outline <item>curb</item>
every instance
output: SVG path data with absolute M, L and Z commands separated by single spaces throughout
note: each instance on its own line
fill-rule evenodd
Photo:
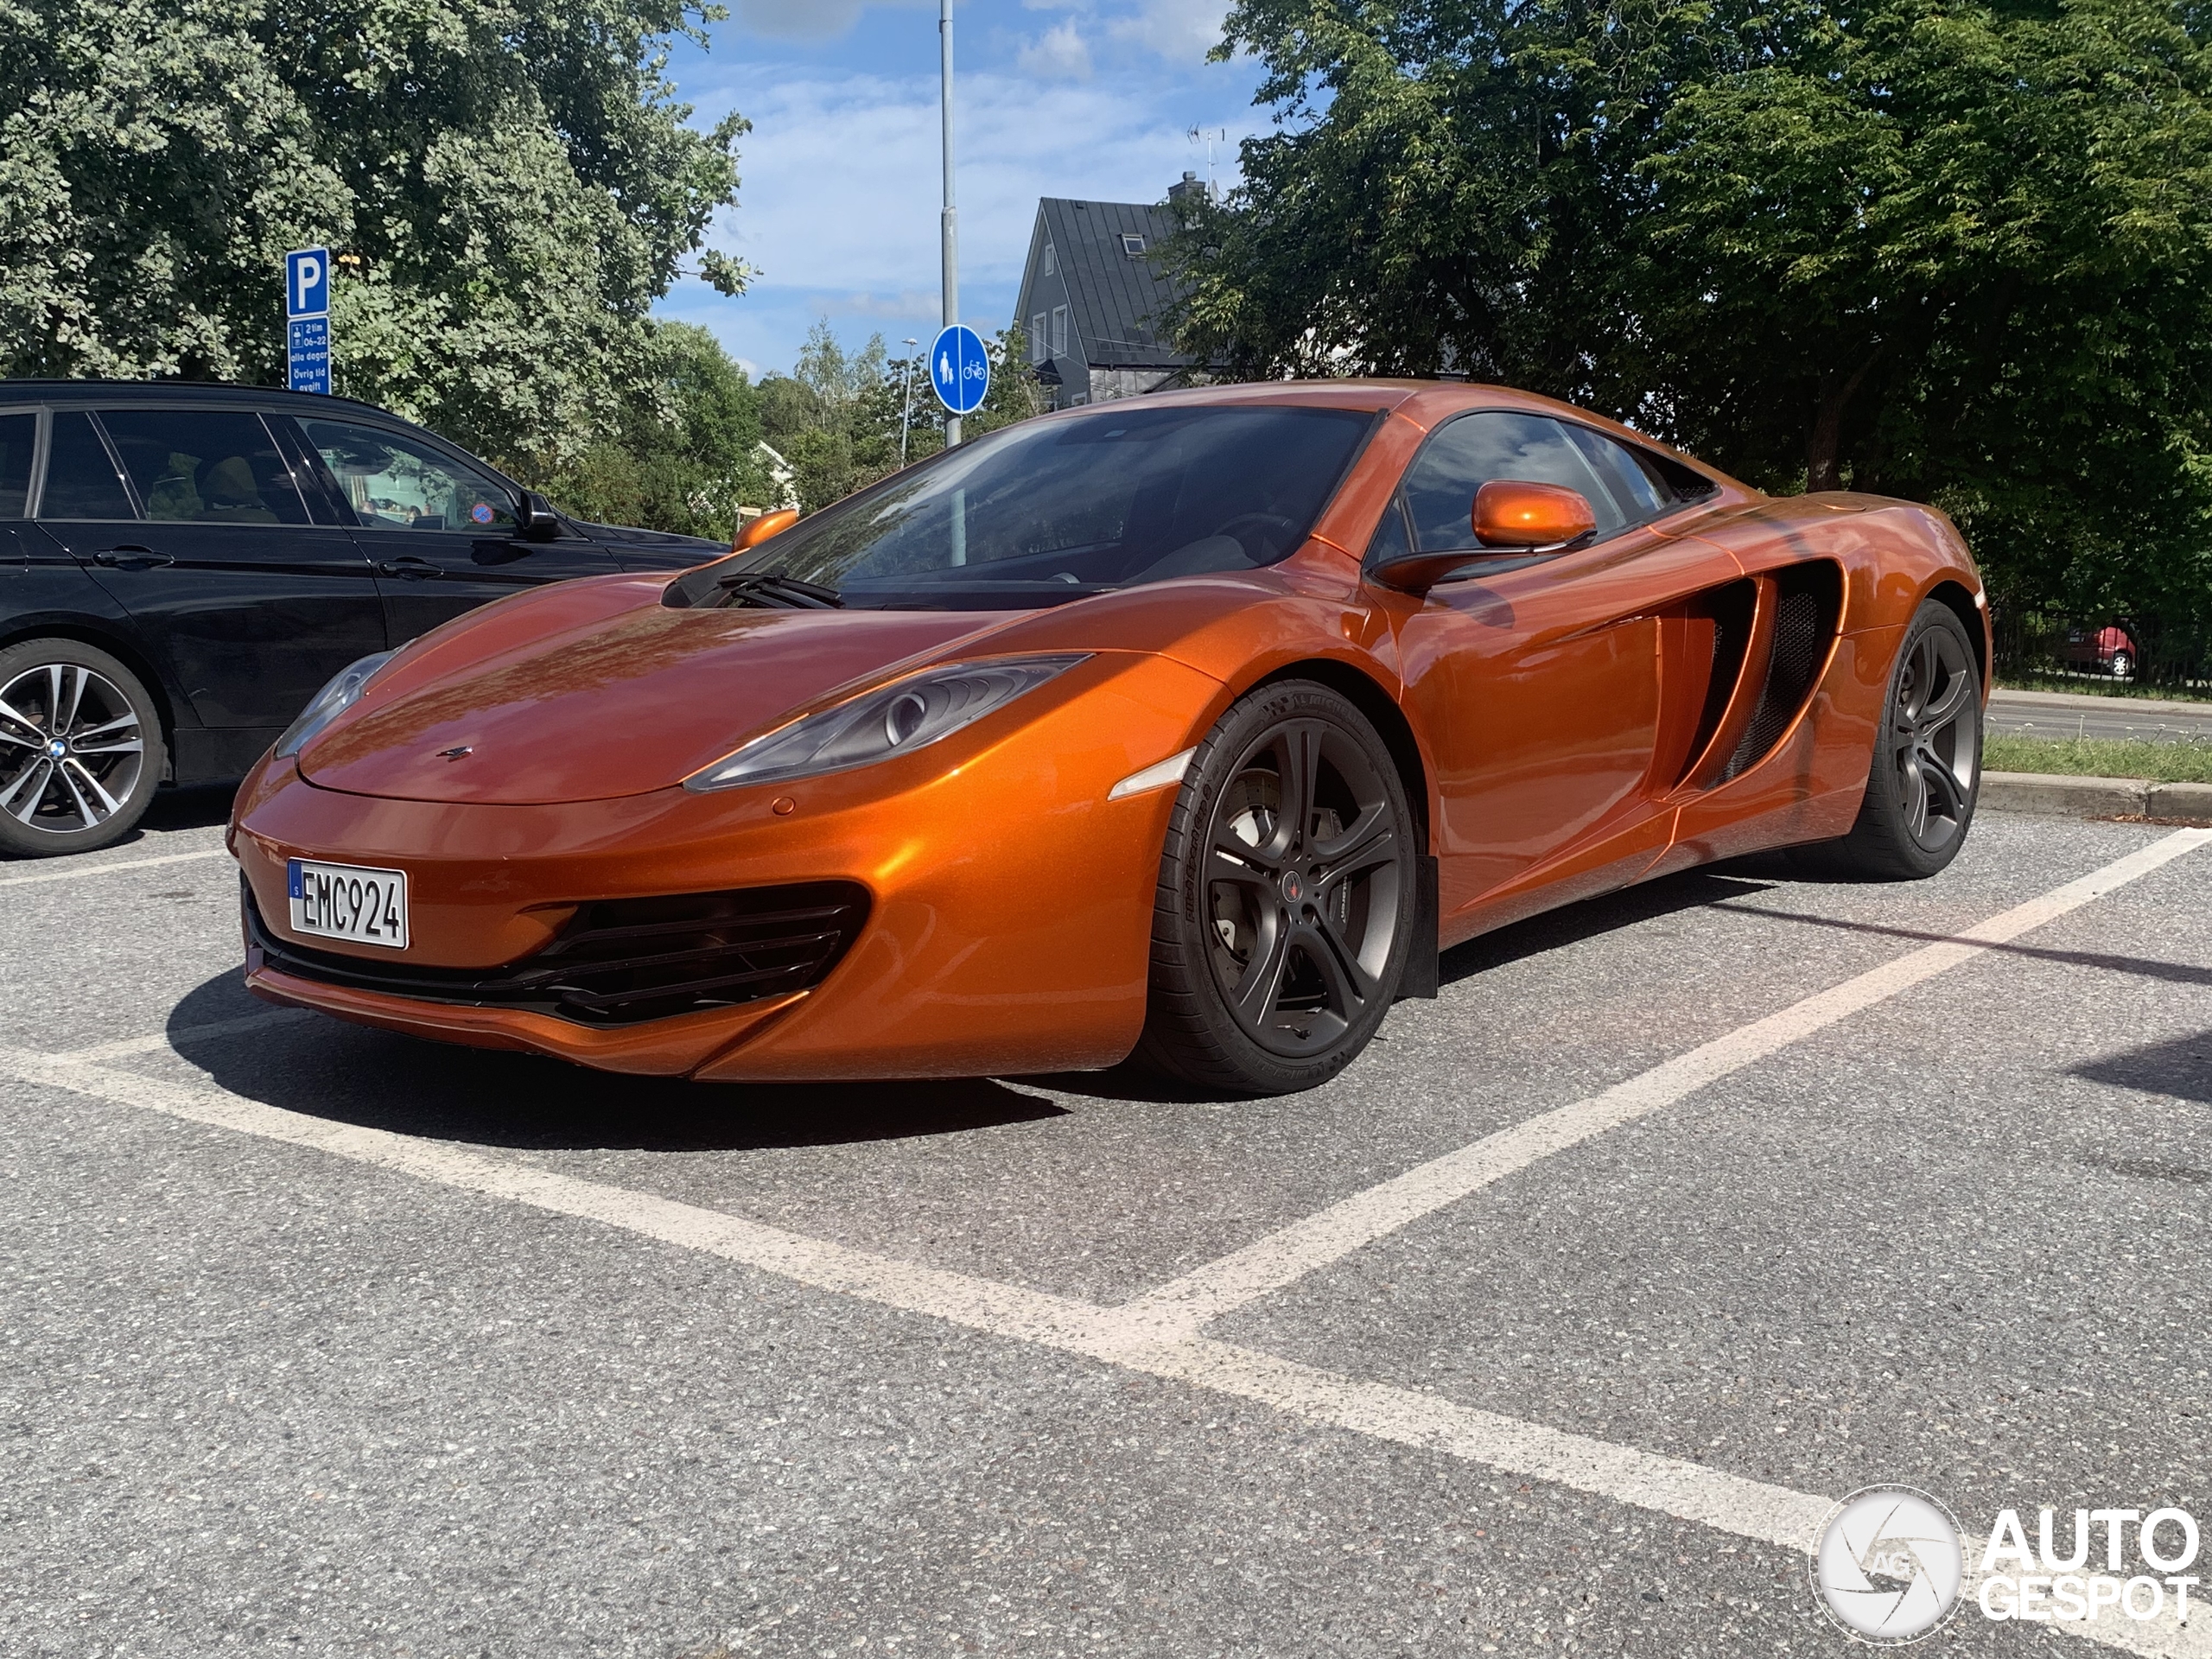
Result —
M 2212 819 L 2212 785 L 2080 776 L 1988 772 L 1982 776 L 1977 809 L 2035 815 L 2088 818 L 2127 817 Z

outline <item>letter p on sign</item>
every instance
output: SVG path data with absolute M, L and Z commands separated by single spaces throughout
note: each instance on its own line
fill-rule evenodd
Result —
M 285 256 L 287 315 L 289 319 L 325 315 L 329 311 L 329 255 L 324 247 L 290 251 Z

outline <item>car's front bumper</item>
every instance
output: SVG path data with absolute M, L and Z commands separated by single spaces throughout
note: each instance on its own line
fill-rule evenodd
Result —
M 463 804 L 358 797 L 312 785 L 287 761 L 269 762 L 242 790 L 232 842 L 268 934 L 310 952 L 376 961 L 375 949 L 290 933 L 285 866 L 295 856 L 406 870 L 411 915 L 408 960 L 435 969 L 498 969 L 544 950 L 586 903 L 824 881 L 857 881 L 868 893 L 868 921 L 822 983 L 735 1004 L 607 1028 L 531 1009 L 411 996 L 289 972 L 249 939 L 247 984 L 259 996 L 445 1041 L 534 1051 L 613 1071 L 730 1079 L 858 1078 L 1033 1072 L 1107 1066 L 1127 1056 L 1142 1025 L 1153 899 L 1173 788 L 1109 802 L 1113 783 L 1185 747 L 1211 717 L 1218 685 L 1166 658 L 1132 656 L 1099 665 L 1087 684 L 995 740 L 939 757 L 787 785 L 702 795 L 678 790 L 553 806 Z

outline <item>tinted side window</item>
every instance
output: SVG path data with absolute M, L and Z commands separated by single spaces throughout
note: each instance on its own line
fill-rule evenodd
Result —
M 1631 522 L 1641 522 L 1664 512 L 1674 503 L 1674 493 L 1641 464 L 1630 450 L 1600 433 L 1570 424 L 1565 428 L 1573 443 L 1605 481 Z
M 0 416 L 0 519 L 21 519 L 25 516 L 30 483 L 36 420 L 35 414 L 24 413 Z
M 515 503 L 505 486 L 425 445 L 380 429 L 309 418 L 301 423 L 308 440 L 338 483 L 362 527 L 458 531 L 480 534 L 513 528 Z
M 302 525 L 308 518 L 286 464 L 257 416 L 245 411 L 133 410 L 102 412 L 100 418 L 151 521 Z
M 1459 417 L 1437 430 L 1408 473 L 1403 491 L 1419 548 L 1424 552 L 1479 548 L 1471 524 L 1474 494 L 1484 484 L 1498 480 L 1546 483 L 1576 490 L 1588 499 L 1597 520 L 1597 536 L 1601 538 L 1624 528 L 1627 518 L 1560 423 L 1548 418 L 1510 411 L 1483 411 Z
M 38 512 L 41 518 L 85 520 L 132 520 L 139 515 L 90 416 L 81 410 L 60 410 L 53 416 L 51 448 Z

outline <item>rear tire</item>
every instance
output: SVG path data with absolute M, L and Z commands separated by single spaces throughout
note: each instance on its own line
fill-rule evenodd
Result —
M 1937 601 L 1924 602 L 1907 630 L 1893 667 L 1864 800 L 1854 829 L 1842 839 L 1796 851 L 1796 860 L 1816 872 L 1887 880 L 1924 879 L 1946 868 L 1964 842 L 1978 801 L 1983 721 L 1980 674 L 1971 639 L 1956 614 Z
M 1332 1078 L 1364 1048 L 1394 1001 L 1411 950 L 1419 884 L 1414 822 L 1402 781 L 1381 738 L 1353 703 L 1315 682 L 1287 680 L 1255 691 L 1232 707 L 1194 754 L 1173 811 L 1156 893 L 1147 1023 L 1135 1058 L 1149 1069 L 1209 1090 L 1268 1096 L 1304 1090 Z
M 22 641 L 0 651 L 0 853 L 22 857 L 52 856 L 95 849 L 118 842 L 131 830 L 149 806 L 165 767 L 166 752 L 157 706 L 139 677 L 112 655 L 75 639 L 51 638 Z

